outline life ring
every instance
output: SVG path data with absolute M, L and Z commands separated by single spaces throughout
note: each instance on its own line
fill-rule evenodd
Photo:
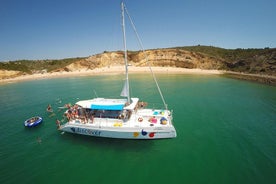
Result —
M 142 116 L 141 118 L 140 116 L 138 119 L 139 122 L 142 122 L 143 120 Z

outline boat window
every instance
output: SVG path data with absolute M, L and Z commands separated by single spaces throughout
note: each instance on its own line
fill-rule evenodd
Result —
M 121 111 L 117 110 L 95 110 L 87 109 L 86 112 L 87 114 L 88 112 L 89 116 L 93 116 L 99 118 L 111 118 L 118 119 L 120 114 L 121 114 Z

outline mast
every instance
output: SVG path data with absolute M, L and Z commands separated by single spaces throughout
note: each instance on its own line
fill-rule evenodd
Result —
M 126 46 L 126 42 L 125 25 L 124 11 L 125 9 L 124 4 L 125 3 L 121 2 L 122 19 L 122 28 L 123 34 L 124 50 L 124 55 L 125 69 L 126 79 L 124 89 L 126 90 L 126 94 L 128 103 L 130 103 L 130 99 L 129 86 L 128 69 L 127 52 Z

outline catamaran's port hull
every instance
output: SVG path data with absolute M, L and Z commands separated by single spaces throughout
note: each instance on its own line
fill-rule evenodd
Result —
M 90 136 L 101 137 L 109 138 L 128 139 L 160 139 L 171 138 L 175 138 L 177 135 L 174 127 L 169 127 L 159 128 L 161 127 L 154 128 L 144 127 L 146 128 L 140 127 L 133 127 L 129 128 L 123 127 L 114 127 L 116 128 L 106 127 L 96 128 L 84 126 L 73 126 L 69 124 L 66 124 L 61 126 L 59 130 L 65 132 L 84 135 Z

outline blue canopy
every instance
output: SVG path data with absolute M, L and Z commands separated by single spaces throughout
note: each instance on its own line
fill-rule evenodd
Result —
M 99 98 L 95 98 L 93 99 L 80 101 L 76 103 L 78 105 L 84 108 L 89 108 L 95 110 L 123 110 L 124 106 L 127 101 L 126 99 L 111 99 Z
M 96 110 L 123 110 L 124 105 L 123 104 L 111 105 L 98 105 L 92 104 L 91 107 L 91 109 Z

